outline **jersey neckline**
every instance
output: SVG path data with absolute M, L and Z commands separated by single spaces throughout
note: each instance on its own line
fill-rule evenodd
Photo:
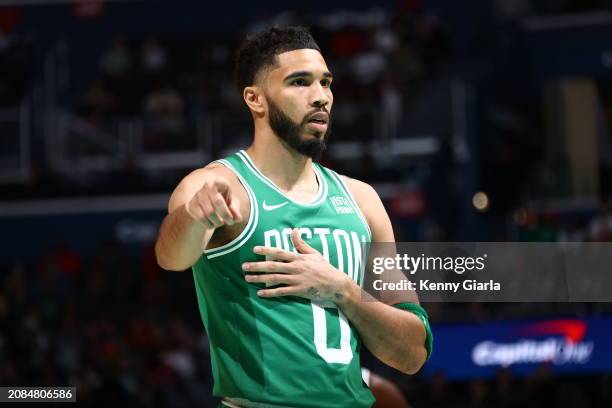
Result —
M 306 203 L 297 201 L 289 197 L 271 180 L 260 171 L 254 163 L 251 158 L 245 150 L 241 150 L 237 153 L 252 173 L 262 181 L 290 202 L 296 205 L 307 207 L 315 206 L 321 203 L 326 198 L 328 189 L 327 181 L 318 168 L 316 163 L 312 163 L 313 170 L 318 181 L 318 191 L 316 196 L 311 201 Z

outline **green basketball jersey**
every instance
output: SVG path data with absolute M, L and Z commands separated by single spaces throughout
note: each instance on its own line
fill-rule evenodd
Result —
M 241 151 L 217 162 L 232 170 L 246 189 L 250 202 L 250 215 L 245 228 L 232 242 L 217 248 L 206 250 L 192 268 L 200 312 L 209 338 L 212 370 L 214 379 L 213 395 L 225 397 L 237 405 L 264 407 L 370 407 L 375 399 L 362 380 L 360 364 L 360 340 L 356 331 L 333 302 L 317 302 L 298 297 L 260 298 L 256 293 L 266 285 L 245 282 L 241 264 L 266 259 L 253 253 L 254 246 L 263 245 L 295 251 L 290 238 L 292 228 L 300 228 L 301 238 L 322 254 L 335 267 L 347 274 L 359 284 L 363 284 L 363 252 L 368 250 L 371 234 L 368 226 L 347 187 L 336 173 L 318 164 L 312 164 L 320 187 L 317 195 L 310 203 L 299 203 L 289 198 L 256 168 L 246 152 Z

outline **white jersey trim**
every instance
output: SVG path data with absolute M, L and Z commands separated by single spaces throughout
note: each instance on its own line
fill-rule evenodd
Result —
M 293 200 L 289 197 L 281 190 L 267 177 L 257 168 L 248 154 L 244 150 L 240 150 L 238 154 L 248 167 L 259 179 L 292 203 L 300 206 L 309 207 L 318 205 L 326 199 L 328 189 L 326 181 L 314 163 L 312 167 L 319 182 L 319 186 L 318 193 L 312 201 L 308 203 L 304 203 Z
M 242 246 L 251 236 L 255 231 L 258 221 L 258 204 L 254 193 L 251 188 L 242 177 L 239 173 L 229 162 L 224 159 L 215 161 L 225 166 L 235 173 L 241 183 L 245 188 L 249 197 L 251 208 L 247 224 L 241 233 L 234 239 L 228 243 L 216 248 L 204 250 L 204 254 L 210 259 L 227 254 Z
M 362 379 L 368 387 L 370 386 L 371 372 L 370 370 L 364 367 L 362 367 L 361 370 Z

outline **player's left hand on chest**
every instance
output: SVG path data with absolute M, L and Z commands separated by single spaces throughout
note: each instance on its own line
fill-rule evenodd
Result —
M 243 269 L 246 273 L 245 280 L 250 283 L 263 283 L 273 286 L 281 284 L 285 286 L 269 289 L 258 290 L 259 297 L 298 296 L 313 300 L 328 301 L 337 301 L 342 297 L 342 293 L 347 282 L 348 276 L 334 267 L 317 251 L 301 239 L 298 229 L 293 229 L 291 239 L 298 253 L 291 252 L 276 248 L 260 246 L 254 247 L 254 252 L 259 255 L 265 255 L 268 260 L 259 262 L 248 262 L 243 264 Z

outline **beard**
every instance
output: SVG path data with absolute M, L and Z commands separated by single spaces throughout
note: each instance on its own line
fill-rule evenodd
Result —
M 301 123 L 296 123 L 289 117 L 273 102 L 268 97 L 269 111 L 269 123 L 271 128 L 284 145 L 301 154 L 309 157 L 316 161 L 318 160 L 325 149 L 327 140 L 331 132 L 331 115 L 329 117 L 325 134 L 321 135 L 320 132 L 316 132 L 314 137 L 303 138 L 301 134 L 307 132 L 306 126 L 308 125 L 308 116 L 303 119 Z

